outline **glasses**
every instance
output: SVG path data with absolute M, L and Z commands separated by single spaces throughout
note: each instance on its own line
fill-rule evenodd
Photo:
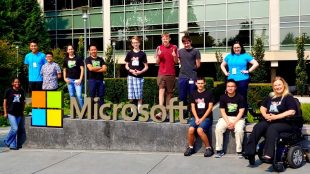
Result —
M 242 47 L 233 47 L 233 49 L 240 49 Z
M 197 83 L 197 84 L 201 85 L 199 84 L 205 84 L 203 83 Z

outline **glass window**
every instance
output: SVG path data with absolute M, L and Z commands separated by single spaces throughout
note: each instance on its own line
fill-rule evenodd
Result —
M 207 0 L 206 3 L 207 4 L 215 4 L 226 3 L 226 0 Z
M 197 33 L 192 33 L 191 31 L 190 36 L 192 40 L 192 46 L 196 48 L 204 48 L 204 36 L 203 32 Z
M 90 2 L 89 6 L 92 7 L 101 7 L 102 5 L 102 0 L 90 0 Z
M 265 18 L 269 17 L 269 1 L 254 1 L 252 2 L 251 0 L 250 4 L 251 8 L 251 18 L 254 18 L 267 17 Z
M 157 2 L 161 2 L 163 0 L 144 0 L 144 3 L 150 3 Z
M 136 26 L 140 25 L 140 26 L 144 24 L 143 11 L 133 11 L 129 12 L 126 12 L 126 26 Z
M 161 24 L 162 22 L 162 10 L 160 9 L 153 9 L 155 10 L 150 10 L 144 11 L 145 19 L 145 25 L 150 24 Z
M 283 16 L 298 16 L 298 10 L 299 12 L 298 7 L 299 7 L 298 0 L 281 0 L 280 3 L 280 17 Z
M 244 2 L 242 3 L 238 3 L 228 4 L 228 19 L 249 19 L 249 4 L 248 2 Z
M 87 6 L 88 4 L 88 0 L 81 0 L 77 1 L 73 1 L 73 8 L 79 8 L 77 7 Z
M 164 19 L 164 23 L 178 23 L 179 21 L 179 12 L 177 8 L 171 8 L 167 9 L 164 9 L 164 15 L 163 13 Z
M 57 10 L 70 9 L 71 9 L 71 0 L 57 0 Z
M 161 35 L 146 35 L 145 39 L 144 40 L 144 49 L 147 50 L 152 50 L 157 48 L 157 46 L 158 46 L 162 43 L 161 40 Z
M 308 0 L 300 0 L 301 6 L 300 4 L 301 10 L 301 15 L 310 14 L 309 8 L 310 6 L 310 1 Z
M 188 0 L 188 5 L 204 5 L 205 4 L 205 0 Z
M 111 13 L 111 27 L 119 27 L 124 26 L 124 13 L 120 12 L 121 13 Z
M 280 33 L 281 45 L 285 45 L 294 44 L 295 42 L 295 38 L 298 37 L 299 33 L 297 26 L 296 28 L 282 28 L 280 29 Z
M 218 5 L 210 5 L 206 6 L 205 12 L 206 20 L 209 21 L 222 20 L 226 20 L 226 4 L 220 4 Z
M 111 6 L 118 5 L 124 5 L 124 0 L 111 0 L 110 3 Z
M 205 9 L 204 6 L 192 6 L 188 8 L 188 22 L 203 21 L 205 20 L 205 12 L 204 14 Z
M 226 32 L 224 31 L 214 31 L 212 32 L 208 32 L 208 36 L 212 37 L 214 40 L 214 46 L 221 47 L 225 46 L 226 44 Z
M 54 12 L 55 8 L 55 1 L 57 0 L 45 0 L 44 3 L 44 11 L 49 11 L 53 10 Z

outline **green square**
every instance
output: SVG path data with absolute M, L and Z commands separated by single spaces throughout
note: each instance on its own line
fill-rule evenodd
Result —
M 47 91 L 47 108 L 56 108 L 61 109 L 63 105 L 63 98 L 62 91 Z

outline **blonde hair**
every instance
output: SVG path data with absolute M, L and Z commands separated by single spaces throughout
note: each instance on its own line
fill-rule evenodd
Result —
M 162 37 L 169 37 L 170 39 L 170 34 L 168 32 L 164 32 L 161 36 Z
M 285 79 L 279 76 L 276 76 L 272 81 L 272 87 L 273 89 L 274 82 L 278 80 L 282 81 L 284 88 L 283 92 L 281 96 L 281 97 L 287 96 L 288 95 L 290 94 L 288 85 L 286 81 L 284 80 Z M 279 95 L 276 95 L 276 93 L 274 91 L 270 93 L 269 96 L 273 98 L 278 97 L 280 97 Z

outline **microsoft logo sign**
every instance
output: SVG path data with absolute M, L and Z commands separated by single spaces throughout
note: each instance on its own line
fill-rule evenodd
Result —
M 32 94 L 32 111 L 31 126 L 42 127 L 63 127 L 63 96 L 62 91 L 33 91 Z

